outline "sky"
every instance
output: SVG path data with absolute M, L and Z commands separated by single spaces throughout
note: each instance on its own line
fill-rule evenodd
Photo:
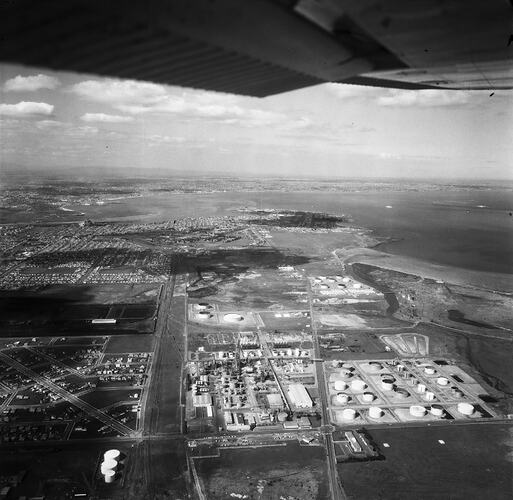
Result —
M 513 179 L 513 91 L 496 91 L 490 98 L 490 91 L 432 90 L 415 91 L 373 88 L 329 83 L 264 98 L 254 98 L 136 81 L 111 79 L 90 75 L 57 72 L 12 65 L 0 65 L 0 164 L 46 169 L 55 166 L 84 171 L 89 167 L 129 167 L 141 170 L 155 168 L 176 172 L 224 172 L 229 174 L 367 178 L 376 177 L 494 179 Z

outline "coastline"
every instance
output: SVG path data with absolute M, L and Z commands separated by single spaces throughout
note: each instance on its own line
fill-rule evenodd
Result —
M 437 264 L 410 257 L 390 254 L 370 248 L 343 248 L 333 251 L 343 264 L 360 263 L 407 274 L 418 276 L 422 278 L 475 288 L 489 292 L 509 295 L 513 293 L 513 275 L 480 271 Z

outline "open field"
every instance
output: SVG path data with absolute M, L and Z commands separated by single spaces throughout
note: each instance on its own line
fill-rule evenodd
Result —
M 152 336 L 144 335 L 119 335 L 110 337 L 105 350 L 105 353 L 109 353 L 152 352 L 154 340 Z
M 4 335 L 21 336 L 45 336 L 58 334 L 71 335 L 87 334 L 92 335 L 118 334 L 124 331 L 147 333 L 151 332 L 153 327 L 152 319 L 156 312 L 159 288 L 145 286 L 138 288 L 127 284 L 126 294 L 123 294 L 123 287 L 119 285 L 102 286 L 76 285 L 49 285 L 39 290 L 35 289 L 0 292 L 0 308 L 3 312 L 0 324 Z M 92 324 L 93 319 L 116 319 L 116 324 Z M 124 297 L 129 302 L 113 302 Z M 111 291 L 113 296 L 108 300 Z
M 99 495 L 100 498 L 119 499 L 125 498 L 124 491 L 124 481 L 120 480 L 111 485 L 105 485 L 99 476 L 97 469 L 100 463 L 102 454 L 110 448 L 116 448 L 126 455 L 125 464 L 129 466 L 131 451 L 131 442 L 114 442 L 88 443 L 81 442 L 79 446 L 75 443 L 62 443 L 52 446 L 3 447 L 0 456 L 0 467 L 1 475 L 16 474 L 22 471 L 27 471 L 26 475 L 19 485 L 11 491 L 10 498 L 18 498 L 22 496 L 31 497 L 43 495 L 47 498 L 71 498 L 73 494 Z
M 339 464 L 338 469 L 348 500 L 409 500 L 414 499 L 431 500 L 450 499 L 457 500 L 484 498 L 499 500 L 510 499 L 513 495 L 513 484 L 511 480 L 513 438 L 510 424 L 458 425 L 457 426 L 373 429 L 370 434 L 385 457 L 383 461 Z M 390 447 L 384 447 L 382 443 L 388 443 Z M 440 445 L 439 440 L 446 442 Z
M 221 449 L 219 458 L 195 459 L 195 463 L 203 488 L 204 495 L 210 500 L 223 500 L 238 495 L 248 495 L 243 497 L 249 500 L 267 500 L 283 498 L 299 498 L 303 500 L 325 500 L 328 490 L 326 470 L 325 453 L 322 447 L 300 446 L 296 441 L 283 446 L 269 447 L 253 449 Z

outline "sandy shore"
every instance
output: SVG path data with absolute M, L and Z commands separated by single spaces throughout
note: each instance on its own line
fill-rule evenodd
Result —
M 382 268 L 435 280 L 439 280 L 457 285 L 473 287 L 489 291 L 507 293 L 513 293 L 513 275 L 475 271 L 461 268 L 440 265 L 413 258 L 389 254 L 367 248 L 336 249 L 335 253 L 342 263 L 346 264 L 357 263 L 366 264 Z

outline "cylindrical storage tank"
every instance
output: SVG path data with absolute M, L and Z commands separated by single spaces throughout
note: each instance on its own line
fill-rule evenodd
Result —
M 113 483 L 115 480 L 116 472 L 113 470 L 108 470 L 104 473 L 104 477 L 105 483 Z
M 434 375 L 436 372 L 435 368 L 431 366 L 427 366 L 424 368 L 424 372 L 428 375 Z
M 418 405 L 412 405 L 409 410 L 411 415 L 415 417 L 423 417 L 426 413 L 426 408 L 422 406 Z
M 438 385 L 443 386 L 447 386 L 449 384 L 449 380 L 445 377 L 438 377 L 436 381 Z
M 350 399 L 349 395 L 342 393 L 336 395 L 336 402 L 339 404 L 347 404 L 350 400 Z
M 375 395 L 371 392 L 365 392 L 362 396 L 362 400 L 367 403 L 371 402 L 375 399 Z
M 381 363 L 375 362 L 370 362 L 369 365 L 369 371 L 373 373 L 376 373 L 380 371 L 383 367 Z
M 418 382 L 416 378 L 412 377 L 412 378 L 407 379 L 407 384 L 411 386 L 415 386 L 417 383 Z
M 104 460 L 101 464 L 100 471 L 101 469 L 102 474 L 103 474 L 108 470 L 114 470 L 118 467 L 118 463 L 117 461 L 112 459 L 107 459 L 109 460 Z
M 433 401 L 435 398 L 435 394 L 433 392 L 429 391 L 426 391 L 424 395 L 424 399 L 427 401 Z
M 442 406 L 440 405 L 435 405 L 437 404 L 433 405 L 432 404 L 430 411 L 432 415 L 438 417 L 442 417 L 444 413 L 444 410 Z
M 209 311 L 204 310 L 200 310 L 198 313 L 197 317 L 202 320 L 205 320 L 210 318 L 211 316 L 209 312 Z
M 453 387 L 451 390 L 452 395 L 456 398 L 460 398 L 463 397 L 463 392 L 459 389 L 457 387 Z
M 474 406 L 470 403 L 462 402 L 463 403 L 458 403 L 457 408 L 457 409 L 459 413 L 464 415 L 469 416 L 473 414 L 475 410 Z
M 395 368 L 397 372 L 404 372 L 405 368 L 406 367 L 402 364 L 397 364 Z
M 384 414 L 384 412 L 382 408 L 375 406 L 373 406 L 369 408 L 369 417 L 376 419 L 381 418 Z
M 410 394 L 409 393 L 407 390 L 401 388 L 397 388 L 395 392 L 399 399 L 404 399 L 408 398 Z
M 356 411 L 353 409 L 352 409 L 349 408 L 342 411 L 342 418 L 347 421 L 351 421 L 355 419 L 356 417 Z
M 351 381 L 351 389 L 355 391 L 362 391 L 367 387 L 364 381 L 360 379 L 355 379 Z
M 339 375 L 345 378 L 348 378 L 352 376 L 352 374 L 351 370 L 344 368 L 343 368 L 339 370 Z
M 121 454 L 119 450 L 117 449 L 109 449 L 111 450 L 107 450 L 104 454 L 104 459 L 105 461 L 109 459 L 115 460 L 119 460 Z
M 205 310 L 210 308 L 210 304 L 206 303 L 202 302 L 204 303 L 198 303 L 196 306 L 197 309 L 200 310 Z
M 348 363 L 346 362 L 342 364 L 342 368 L 343 368 L 350 371 L 354 371 L 354 366 L 350 363 Z
M 387 378 L 389 379 L 382 379 L 381 384 L 382 389 L 385 391 L 389 391 L 393 390 L 394 385 L 394 381 L 395 380 Z
M 334 387 L 336 391 L 342 391 L 346 390 L 348 386 L 347 382 L 341 380 L 337 380 L 334 384 Z
M 321 289 L 325 290 L 329 288 L 330 287 L 326 284 L 321 284 L 320 287 Z
M 416 389 L 418 393 L 422 393 L 426 392 L 427 388 L 425 384 L 419 383 L 416 388 Z
M 286 412 L 279 412 L 277 416 L 279 422 L 285 422 L 287 420 L 287 416 L 288 416 Z
M 224 315 L 224 319 L 225 321 L 234 323 L 243 321 L 245 319 L 240 314 L 234 313 L 229 313 Z

